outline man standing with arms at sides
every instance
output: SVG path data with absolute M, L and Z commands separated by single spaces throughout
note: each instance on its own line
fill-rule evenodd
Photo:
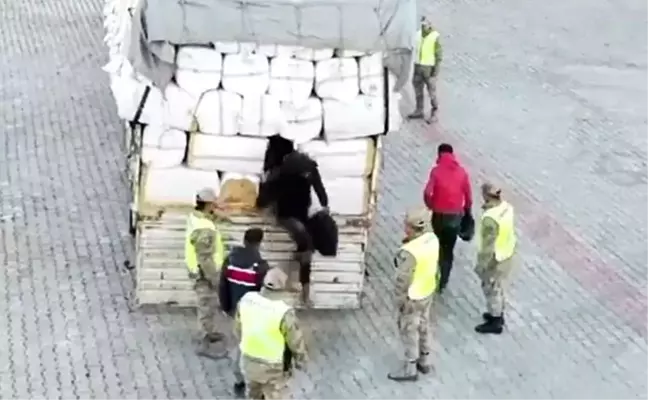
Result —
M 504 323 L 505 293 L 504 286 L 512 268 L 512 260 L 516 246 L 516 238 L 514 220 L 514 210 L 512 205 L 501 199 L 501 189 L 489 183 L 484 183 L 481 188 L 482 194 L 484 200 L 483 211 L 477 235 L 478 253 L 475 271 L 480 279 L 482 288 L 486 299 L 487 311 L 483 315 L 485 322 L 475 327 L 476 332 L 484 334 L 502 334 Z
M 415 51 L 415 60 L 413 78 L 413 84 L 415 95 L 416 108 L 414 112 L 407 117 L 410 119 L 424 119 L 423 105 L 424 99 L 424 86 L 427 90 L 431 104 L 430 122 L 436 115 L 438 108 L 438 104 L 436 92 L 436 82 L 439 71 L 443 55 L 442 45 L 439 39 L 439 33 L 433 28 L 431 24 L 426 18 L 422 18 L 420 32 L 418 30 Z
M 439 292 L 443 292 L 447 285 L 449 280 L 454 258 L 454 249 L 460 229 L 463 215 L 471 213 L 472 201 L 472 192 L 469 177 L 466 171 L 459 163 L 453 153 L 453 147 L 449 144 L 444 143 L 438 146 L 438 155 L 436 164 L 430 172 L 428 181 L 424 190 L 424 201 L 426 205 L 432 212 L 432 227 L 439 240 L 439 265 L 440 269 Z
M 389 379 L 396 381 L 414 381 L 418 379 L 418 372 L 425 374 L 431 371 L 430 359 L 429 316 L 436 285 L 439 244 L 437 238 L 429 229 L 429 212 L 424 209 L 408 211 L 405 222 L 405 238 L 402 246 L 396 256 L 394 261 L 396 268 L 395 296 L 398 313 L 398 326 L 405 350 L 405 360 L 396 370 L 388 375 Z
M 248 399 L 264 399 L 268 400 L 284 398 L 283 393 L 287 383 L 288 375 L 284 373 L 284 353 L 286 346 L 292 352 L 294 365 L 298 369 L 304 370 L 307 357 L 304 336 L 297 318 L 294 309 L 278 298 L 279 292 L 285 288 L 287 276 L 280 268 L 272 268 L 267 273 L 264 280 L 263 287 L 260 292 L 249 292 L 243 296 L 238 305 L 235 318 L 235 335 L 240 338 L 241 368 L 247 381 L 249 392 Z
M 233 319 L 240 299 L 249 292 L 257 292 L 261 290 L 264 278 L 269 268 L 268 263 L 261 257 L 260 248 L 263 238 L 263 231 L 258 228 L 250 228 L 244 233 L 243 246 L 235 246 L 225 260 L 221 272 L 219 294 L 221 309 Z M 233 360 L 233 369 L 235 380 L 234 391 L 237 396 L 242 397 L 245 393 L 245 382 L 240 367 L 240 353 L 237 347 Z
M 219 218 L 227 218 L 225 214 L 220 211 L 217 204 L 217 196 L 212 188 L 204 188 L 197 193 L 195 209 L 188 216 L 185 238 L 185 262 L 188 269 L 189 277 L 195 281 L 195 289 L 197 296 L 197 318 L 202 337 L 197 351 L 198 355 L 214 359 L 220 359 L 227 355 L 224 346 L 217 349 L 213 349 L 217 342 L 223 342 L 224 335 L 216 329 L 216 318 L 218 311 L 217 291 L 219 286 L 220 271 L 225 255 L 225 248 L 221 234 L 215 222 Z

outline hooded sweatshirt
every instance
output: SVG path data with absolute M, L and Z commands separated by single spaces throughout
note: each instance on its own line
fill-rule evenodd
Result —
M 438 158 L 436 164 L 430 172 L 428 181 L 424 191 L 424 201 L 427 207 L 435 213 L 444 214 L 462 214 L 464 210 L 472 207 L 472 193 L 468 174 L 460 164 L 452 153 L 442 153 Z

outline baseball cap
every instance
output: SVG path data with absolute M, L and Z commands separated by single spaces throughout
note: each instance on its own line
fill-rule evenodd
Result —
M 267 272 L 263 282 L 263 286 L 271 290 L 281 290 L 285 288 L 287 279 L 287 275 L 278 267 L 273 267 Z
M 428 210 L 423 208 L 415 208 L 417 209 L 412 209 L 407 212 L 406 217 L 406 223 L 413 228 L 418 229 L 422 229 L 429 223 L 430 219 L 430 214 Z
M 198 192 L 196 196 L 198 201 L 207 202 L 213 202 L 217 200 L 217 196 L 215 192 L 212 188 L 205 187 L 199 191 Z

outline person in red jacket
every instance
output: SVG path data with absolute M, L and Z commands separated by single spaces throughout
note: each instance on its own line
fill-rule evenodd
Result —
M 472 194 L 469 176 L 465 169 L 460 165 L 453 152 L 453 148 L 450 144 L 444 143 L 438 146 L 438 157 L 435 165 L 430 172 L 428 181 L 424 190 L 424 201 L 426 205 L 432 212 L 432 227 L 439 240 L 439 266 L 440 276 L 438 286 L 439 292 L 443 292 L 448 283 L 453 263 L 453 253 L 464 214 L 471 213 L 472 201 Z

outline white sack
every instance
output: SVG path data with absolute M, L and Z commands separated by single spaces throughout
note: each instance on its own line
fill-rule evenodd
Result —
M 369 183 L 368 179 L 361 177 L 338 177 L 334 178 L 323 176 L 323 183 L 327 191 L 329 202 L 329 208 L 332 214 L 347 215 L 361 215 L 367 212 L 370 196 Z M 316 195 L 313 192 L 311 195 L 313 204 L 312 209 L 322 208 Z
M 297 47 L 272 44 L 267 44 L 265 45 L 259 45 L 256 50 L 258 53 L 270 58 L 279 57 L 294 57 L 295 53 L 298 49 Z
M 310 61 L 320 61 L 330 59 L 333 57 L 334 51 L 333 49 L 316 49 L 304 48 L 300 47 L 294 49 L 294 57 L 298 59 Z
M 176 58 L 176 64 L 178 69 L 192 70 L 206 72 L 221 72 L 223 60 L 222 54 L 216 50 L 205 46 L 180 46 Z
M 202 71 L 183 69 L 178 69 L 175 74 L 175 79 L 178 86 L 195 97 L 199 97 L 204 93 L 210 90 L 214 90 L 219 88 L 222 77 L 221 72 L 213 71 Z
M 299 149 L 308 154 L 318 163 L 319 170 L 323 176 L 332 177 L 357 177 L 368 176 L 371 172 L 373 167 L 374 151 L 374 141 L 370 138 L 355 139 L 334 141 L 327 142 L 323 140 L 316 140 L 300 145 Z
M 384 80 L 383 53 L 373 53 L 375 54 L 364 56 L 359 58 L 359 68 L 360 90 L 362 94 L 371 96 L 382 97 L 384 94 Z
M 195 120 L 195 112 L 198 101 L 197 97 L 180 88 L 175 83 L 169 83 L 165 89 L 164 94 L 165 99 L 164 106 L 164 122 L 169 126 L 180 130 L 187 131 L 191 130 Z
M 145 179 L 142 192 L 144 202 L 148 204 L 174 206 L 194 206 L 196 194 L 202 189 L 206 187 L 212 188 L 218 195 L 220 188 L 220 181 L 218 172 L 214 171 L 204 171 L 191 169 L 183 166 L 168 168 L 147 168 L 145 174 Z
M 384 133 L 385 117 L 385 112 L 384 99 L 381 97 L 359 95 L 350 101 L 341 101 L 328 99 L 322 100 L 324 117 L 324 136 L 327 141 L 365 137 Z
M 255 138 L 239 136 L 219 136 L 199 134 L 192 134 L 190 138 L 188 157 L 188 165 L 193 168 L 207 170 L 234 171 L 247 174 L 261 174 L 262 172 L 265 153 L 267 145 L 267 139 L 263 138 Z
M 367 53 L 365 52 L 353 50 L 342 50 L 340 56 L 343 57 L 358 57 L 366 55 Z
M 285 138 L 293 141 L 297 144 L 304 143 L 317 138 L 321 133 L 323 121 L 322 118 L 322 103 L 318 98 L 311 97 L 301 106 L 296 106 L 290 103 L 284 102 L 281 103 L 281 109 L 286 122 L 283 126 L 280 135 Z
M 236 135 L 238 131 L 239 121 L 242 104 L 242 98 L 237 94 L 221 90 L 213 90 L 204 93 L 197 104 L 196 113 L 197 130 L 203 133 L 217 135 Z
M 249 96 L 243 97 L 238 130 L 241 135 L 268 137 L 279 133 L 285 123 L 280 107 L 279 101 L 272 95 L 263 95 L 261 96 Z
M 359 94 L 358 65 L 357 61 L 352 58 L 335 58 L 317 62 L 315 69 L 315 89 L 318 96 L 323 99 L 350 100 Z
M 266 93 L 270 82 L 269 63 L 267 57 L 261 54 L 257 54 L 248 52 L 237 54 L 229 54 L 224 57 L 222 83 L 224 89 L 245 96 L 260 95 Z
M 120 118 L 131 122 L 134 118 L 145 91 L 146 85 L 137 81 L 133 78 L 114 75 L 111 75 L 110 80 L 111 89 L 117 106 L 118 114 Z M 150 91 L 141 113 L 139 121 L 147 124 L 162 121 L 164 112 L 162 92 L 157 87 L 151 87 Z
M 310 96 L 313 89 L 315 70 L 313 63 L 309 61 L 295 59 L 283 56 L 279 56 L 272 59 L 270 63 L 270 76 L 269 93 L 280 101 L 289 102 L 298 105 L 303 105 Z
M 186 132 L 170 128 L 166 129 L 160 124 L 152 124 L 145 127 L 143 132 L 142 141 L 142 148 L 141 159 L 144 164 L 154 168 L 166 168 L 180 165 L 183 161 L 187 142 Z
M 216 42 L 214 45 L 216 51 L 220 53 L 227 54 L 236 54 L 243 51 L 248 52 L 255 50 L 255 45 L 249 43 L 227 42 Z

